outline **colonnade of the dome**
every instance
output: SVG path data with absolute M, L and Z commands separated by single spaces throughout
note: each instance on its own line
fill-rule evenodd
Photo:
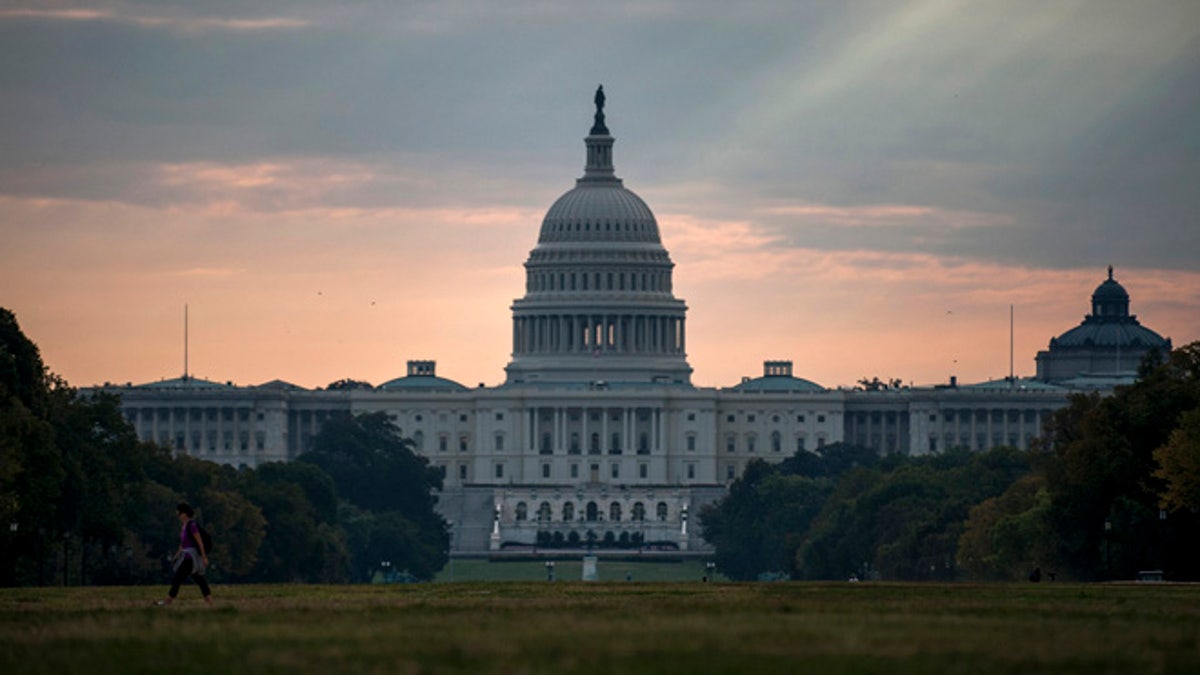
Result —
M 542 354 L 593 354 L 616 353 L 629 355 L 646 354 L 685 354 L 684 318 L 658 315 L 592 313 L 584 314 L 569 313 L 537 316 L 520 316 L 514 318 L 513 351 L 515 355 Z

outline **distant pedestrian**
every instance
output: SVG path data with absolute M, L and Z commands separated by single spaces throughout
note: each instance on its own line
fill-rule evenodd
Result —
M 204 574 L 208 566 L 208 557 L 198 523 L 194 519 L 194 510 L 188 503 L 182 502 L 177 505 L 177 515 L 181 524 L 180 545 L 174 557 L 174 572 L 167 600 L 158 603 L 164 605 L 170 605 L 177 596 L 182 583 L 190 576 L 199 587 L 206 603 L 212 603 L 211 591 Z

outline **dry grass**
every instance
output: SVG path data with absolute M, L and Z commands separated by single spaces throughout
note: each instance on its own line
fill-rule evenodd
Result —
M 194 588 L 186 588 L 174 608 L 151 606 L 161 589 L 133 588 L 67 589 L 11 589 L 0 591 L 0 673 L 116 672 L 395 673 L 919 673 L 1200 673 L 1200 587 L 1164 585 L 1010 585 L 585 583 L 440 583 L 399 586 L 234 586 L 218 588 L 217 606 L 203 607 Z

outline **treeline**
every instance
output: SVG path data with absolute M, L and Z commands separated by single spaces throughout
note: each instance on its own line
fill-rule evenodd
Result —
M 160 583 L 179 540 L 175 504 L 184 499 L 196 507 L 199 519 L 215 538 L 210 578 L 219 581 L 329 582 L 367 581 L 386 563 L 389 570 L 416 579 L 430 579 L 448 561 L 448 524 L 434 511 L 434 492 L 441 487 L 441 474 L 416 455 L 384 413 L 328 421 L 314 440 L 314 450 L 289 463 L 271 463 L 241 470 L 185 456 L 139 440 L 112 395 L 84 397 L 46 369 L 34 344 L 21 332 L 13 312 L 0 308 L 0 559 L 0 581 L 2 585 Z
M 1052 416 L 1030 452 L 1001 447 L 981 454 L 960 450 L 924 457 L 877 456 L 870 450 L 835 443 L 820 454 L 800 453 L 779 464 L 753 463 L 732 486 L 728 496 L 700 513 L 705 538 L 715 546 L 718 569 L 732 578 L 859 579 L 1020 580 L 1037 568 L 1045 578 L 1085 580 L 1132 579 L 1142 570 L 1163 570 L 1170 580 L 1200 580 L 1200 342 L 1143 364 L 1137 382 L 1106 397 L 1077 395 Z

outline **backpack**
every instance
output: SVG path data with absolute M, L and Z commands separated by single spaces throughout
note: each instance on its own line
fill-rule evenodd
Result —
M 210 534 L 203 526 L 198 523 L 196 523 L 198 533 L 204 548 L 204 553 L 207 555 L 211 555 L 212 551 L 212 539 Z

